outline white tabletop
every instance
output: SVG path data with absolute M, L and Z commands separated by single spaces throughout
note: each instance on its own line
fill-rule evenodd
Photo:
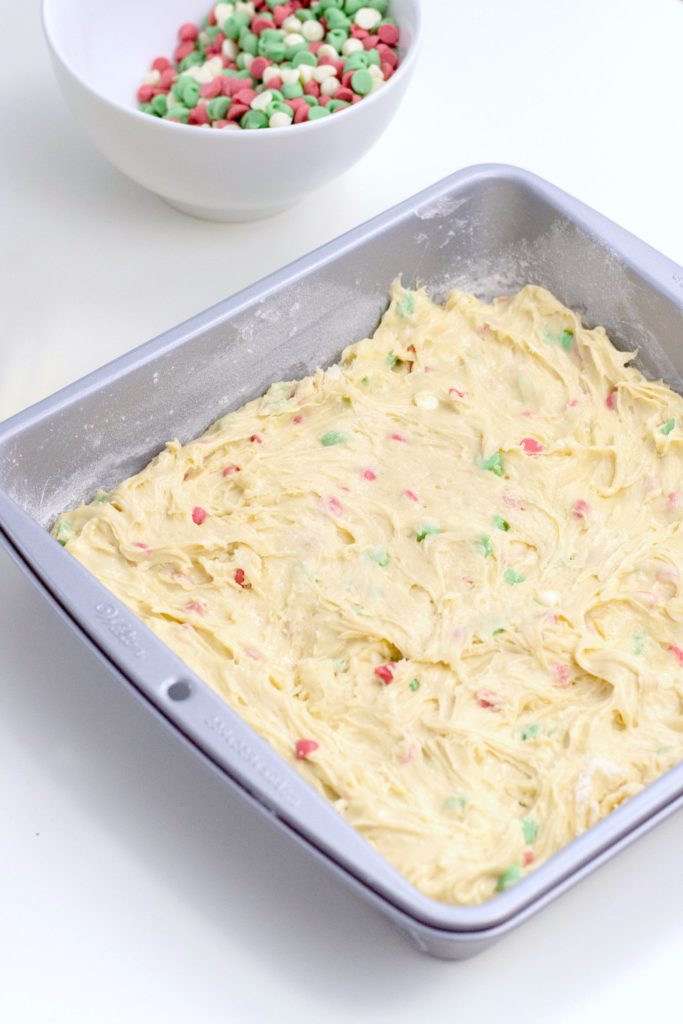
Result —
M 83 651 L 3 554 L 0 571 L 0 1019 L 17 1024 L 188 1024 L 288 1022 L 542 1021 L 546 1024 L 673 1019 L 683 955 L 682 816 L 675 817 L 483 956 L 459 965 L 427 959 L 238 801 Z M 535 171 L 603 212 L 683 264 L 681 101 L 682 3 L 678 0 L 470 0 L 424 0 L 429 24 L 412 94 L 374 150 L 354 169 L 288 213 L 258 224 L 231 226 L 189 220 L 121 176 L 90 148 L 55 91 L 34 2 L 2 5 L 0 220 L 1 418 L 14 412 L 461 166 L 487 161 L 511 162 Z

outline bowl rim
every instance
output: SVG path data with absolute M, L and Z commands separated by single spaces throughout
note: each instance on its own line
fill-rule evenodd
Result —
M 155 130 L 192 132 L 197 126 L 170 121 L 150 116 L 133 106 L 129 107 L 110 98 L 90 84 L 65 57 L 56 43 L 49 26 L 50 10 L 59 0 L 41 0 L 41 26 L 50 51 L 55 60 L 89 93 L 108 106 L 120 113 L 150 124 L 159 123 Z M 412 72 L 422 40 L 423 30 L 423 0 L 407 0 L 413 6 L 414 18 L 413 36 L 404 57 L 399 64 L 396 71 L 383 88 L 362 99 L 363 109 L 368 110 L 367 103 L 377 102 L 387 89 L 391 89 L 398 78 L 402 81 L 408 78 Z M 274 133 L 279 135 L 293 127 L 310 131 L 328 129 L 334 118 L 322 118 L 317 120 L 304 122 L 300 124 L 268 129 L 267 137 Z M 261 131 L 206 131 L 201 133 L 202 138 L 211 137 L 222 138 L 261 137 Z M 359 103 L 343 110 L 353 117 L 353 109 L 362 105 Z

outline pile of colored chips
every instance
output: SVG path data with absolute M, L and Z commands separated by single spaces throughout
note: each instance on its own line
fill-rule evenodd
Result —
M 399 31 L 393 18 L 387 16 L 388 0 L 256 0 L 216 3 L 201 26 L 188 23 L 180 27 L 173 61 L 162 56 L 155 59 L 137 94 L 140 110 L 153 116 L 180 123 L 217 128 L 257 129 L 283 127 L 326 117 L 357 102 L 381 87 L 394 73 L 398 65 Z

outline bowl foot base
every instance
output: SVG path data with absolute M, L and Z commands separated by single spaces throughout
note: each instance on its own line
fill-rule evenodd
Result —
M 182 213 L 202 220 L 227 223 L 255 221 L 271 217 L 292 207 L 296 201 L 291 201 L 281 205 L 242 210 L 228 210 L 184 203 L 166 197 L 162 197 L 167 204 Z

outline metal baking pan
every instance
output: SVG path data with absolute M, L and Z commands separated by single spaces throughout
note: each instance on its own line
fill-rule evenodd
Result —
M 683 763 L 650 785 L 505 892 L 477 907 L 452 906 L 426 898 L 398 873 L 322 798 L 147 628 L 50 537 L 46 530 L 57 514 L 140 470 L 172 438 L 189 441 L 225 412 L 262 393 L 272 381 L 297 378 L 336 360 L 344 346 L 372 332 L 385 306 L 392 280 L 401 273 L 405 285 L 423 282 L 438 300 L 453 286 L 489 297 L 535 282 L 548 288 L 590 324 L 603 323 L 619 347 L 638 350 L 641 369 L 683 391 L 683 270 L 600 215 L 535 176 L 509 166 L 485 165 L 463 170 L 0 425 L 0 539 L 77 635 L 93 649 L 121 683 L 128 686 L 227 781 L 403 930 L 425 952 L 448 958 L 464 958 L 486 947 L 683 804 Z

